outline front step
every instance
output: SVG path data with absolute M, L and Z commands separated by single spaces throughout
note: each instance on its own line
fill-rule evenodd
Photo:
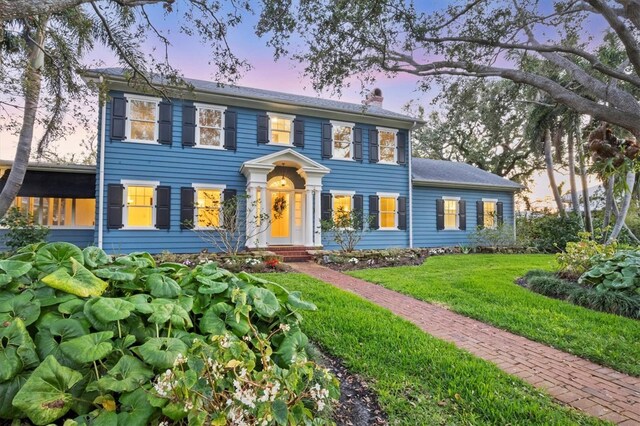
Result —
M 284 262 L 304 262 L 312 259 L 311 255 L 309 255 L 306 247 L 300 246 L 269 246 L 268 250 L 282 257 Z

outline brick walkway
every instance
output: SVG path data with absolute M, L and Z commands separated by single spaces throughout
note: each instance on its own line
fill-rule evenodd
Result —
M 431 335 L 453 343 L 460 348 L 497 365 L 506 372 L 519 377 L 537 387 L 543 388 L 554 398 L 589 414 L 625 426 L 640 425 L 640 378 L 635 378 L 497 328 L 463 316 L 429 303 L 423 302 L 377 285 L 349 276 L 314 263 L 309 262 L 289 264 L 296 270 L 356 294 L 375 303 L 412 322 Z

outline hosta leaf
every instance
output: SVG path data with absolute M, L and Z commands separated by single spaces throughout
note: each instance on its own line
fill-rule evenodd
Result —
M 27 380 L 31 373 L 23 371 L 7 381 L 0 383 L 0 419 L 10 419 L 24 417 L 23 413 L 12 406 L 12 402 L 15 396 Z
M 137 294 L 126 299 L 134 305 L 136 312 L 144 314 L 149 314 L 153 313 L 153 308 L 149 302 L 151 298 L 149 295 L 143 294 Z
M 90 246 L 83 249 L 84 263 L 91 268 L 95 268 L 99 266 L 107 264 L 111 261 L 111 256 L 107 255 L 105 251 L 100 248 L 94 246 Z
M 119 399 L 120 405 L 120 412 L 118 415 L 118 425 L 135 426 L 146 426 L 149 422 L 150 418 L 154 412 L 154 408 L 149 402 L 145 389 L 138 387 L 134 392 L 123 394 Z
M 217 280 L 207 276 L 198 275 L 194 278 L 201 284 L 198 288 L 198 292 L 202 294 L 216 294 L 224 292 L 228 288 L 228 284 L 226 282 L 218 281 Z
M 283 366 L 287 367 L 297 360 L 302 358 L 306 358 L 305 349 L 308 343 L 308 338 L 301 332 L 298 331 L 293 333 L 286 335 L 276 353 L 280 356 L 282 361 L 284 364 Z
M 167 405 L 162 408 L 162 413 L 170 419 L 176 421 L 178 421 L 186 417 L 189 413 L 184 410 L 184 403 L 172 402 L 170 401 Z
M 113 267 L 96 269 L 92 272 L 97 276 L 101 278 L 117 281 L 132 281 L 136 279 L 136 273 L 132 271 L 125 269 L 121 269 Z
M 104 409 L 100 411 L 98 415 L 91 423 L 92 426 L 114 426 L 118 424 L 118 417 L 116 411 L 109 411 Z
M 200 328 L 200 332 L 204 334 L 221 335 L 225 333 L 226 327 L 225 322 L 219 317 L 217 312 L 212 309 L 208 309 L 204 314 L 201 319 L 199 324 Z
M 82 379 L 82 374 L 69 368 L 60 365 L 53 356 L 48 356 L 34 371 L 14 398 L 13 405 L 24 412 L 35 425 L 44 425 L 54 422 L 68 412 L 72 403 L 72 395 L 67 391 L 76 383 Z
M 66 268 L 60 268 L 46 276 L 42 278 L 42 282 L 53 288 L 82 297 L 99 296 L 107 289 L 107 283 L 94 275 L 73 257 L 69 261 L 72 266 L 72 274 L 71 276 Z
M 48 327 L 40 329 L 35 337 L 37 352 L 41 359 L 45 358 L 49 355 L 53 355 L 61 363 L 69 367 L 75 367 L 76 363 L 69 357 L 60 351 L 60 344 L 88 334 L 89 330 L 82 322 L 76 319 L 66 318 L 53 321 Z
M 155 273 L 148 276 L 146 284 L 147 288 L 152 296 L 163 298 L 174 298 L 181 294 L 181 289 L 177 282 L 171 278 L 159 273 Z
M 21 319 L 17 318 L 12 320 L 10 324 L 4 328 L 0 328 L 0 382 L 11 379 L 18 373 L 24 369 L 34 368 L 38 364 L 39 360 L 34 343 L 27 330 L 24 322 Z
M 72 244 L 64 242 L 55 242 L 53 243 L 49 243 L 38 249 L 35 260 L 35 265 L 37 269 L 48 274 L 50 274 L 59 269 L 64 268 L 71 273 L 73 265 L 71 259 L 74 259 L 77 263 L 84 264 L 84 256 L 81 249 Z
M 32 263 L 22 261 L 14 260 L 0 260 L 0 269 L 4 271 L 8 275 L 11 277 L 16 278 L 26 274 L 30 271 L 32 267 Z
M 74 296 L 74 298 L 58 305 L 58 312 L 69 315 L 73 314 L 77 312 L 82 312 L 84 307 L 86 300 L 80 299 Z
M 136 353 L 148 364 L 159 369 L 165 369 L 172 368 L 174 362 L 178 354 L 186 354 L 187 349 L 187 345 L 179 339 L 175 338 L 151 338 L 142 345 L 131 349 Z
M 138 268 L 155 267 L 155 262 L 151 256 L 147 253 L 139 255 L 136 253 L 132 253 L 128 255 L 120 257 L 116 259 L 116 263 L 123 265 L 130 266 Z
M 287 302 L 294 308 L 313 311 L 317 310 L 316 304 L 302 300 L 301 296 L 301 292 L 297 291 L 292 291 L 288 296 Z
M 148 305 L 152 308 L 152 312 L 147 321 L 158 324 L 164 324 L 169 321 L 171 322 L 172 326 L 179 328 L 189 328 L 193 326 L 188 311 L 174 301 L 166 299 L 156 299 Z
M 25 292 L 8 299 L 0 302 L 0 322 L 4 323 L 5 322 L 10 321 L 14 318 L 21 318 L 27 326 L 30 325 L 36 321 L 40 315 L 40 301 L 34 298 L 34 294 L 30 292 Z
M 131 313 L 135 308 L 134 304 L 123 299 L 115 298 L 99 298 L 96 302 L 91 305 L 91 311 L 98 320 L 104 323 L 126 319 L 131 315 Z
M 114 332 L 108 331 L 104 331 L 86 335 L 69 340 L 60 344 L 60 350 L 74 361 L 81 363 L 89 363 L 104 358 L 112 351 L 113 347 L 111 341 Z
M 274 316 L 280 309 L 280 305 L 274 293 L 269 290 L 259 287 L 252 287 L 248 293 L 252 300 L 255 311 L 260 315 L 270 318 Z
M 106 375 L 90 385 L 92 387 L 87 390 L 97 389 L 104 392 L 109 391 L 120 393 L 134 391 L 150 380 L 154 375 L 153 371 L 147 367 L 143 362 L 136 358 L 128 355 L 123 355 L 112 369 L 108 371 Z
M 12 279 L 12 278 L 10 275 L 6 274 L 0 274 L 0 287 L 7 285 L 7 284 L 11 283 Z

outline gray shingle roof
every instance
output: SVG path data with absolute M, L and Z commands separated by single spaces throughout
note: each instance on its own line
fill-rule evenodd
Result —
M 407 115 L 391 111 L 375 106 L 367 106 L 360 104 L 344 102 L 316 97 L 299 95 L 241 86 L 231 85 L 195 79 L 185 78 L 186 82 L 193 85 L 195 91 L 266 101 L 336 111 L 359 114 L 411 122 L 422 122 Z M 87 76 L 124 77 L 126 68 L 97 68 L 87 71 Z M 162 84 L 161 78 L 154 78 L 154 83 Z
M 468 164 L 456 162 L 418 158 L 412 158 L 412 180 L 416 183 L 430 183 L 438 185 L 450 186 L 491 187 L 516 190 L 523 188 L 520 184 L 511 181 Z

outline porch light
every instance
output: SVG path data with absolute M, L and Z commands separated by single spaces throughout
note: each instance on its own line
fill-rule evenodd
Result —
M 285 163 L 282 163 L 283 171 L 282 177 L 280 181 L 280 185 L 283 187 L 287 186 L 286 185 L 285 170 L 284 172 Z

